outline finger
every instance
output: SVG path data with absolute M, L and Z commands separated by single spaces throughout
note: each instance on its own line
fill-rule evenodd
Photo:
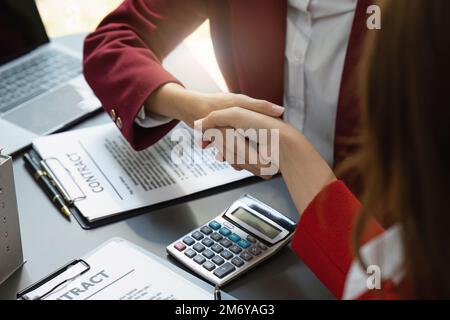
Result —
M 263 178 L 264 180 L 268 180 L 272 178 L 274 176 L 272 175 L 262 175 L 261 172 L 260 168 L 257 167 L 257 166 L 246 164 L 242 164 L 244 165 L 233 165 L 232 167 L 239 171 L 245 170 L 248 171 L 254 175 Z
M 255 148 L 252 149 L 248 141 L 245 137 L 241 135 L 237 135 L 235 130 L 230 128 L 221 128 L 217 130 L 221 133 L 221 138 L 215 139 L 212 145 L 221 153 L 225 160 L 230 164 L 241 164 L 249 162 L 248 158 L 253 159 L 253 163 L 257 163 L 257 149 Z M 249 157 L 248 153 L 251 148 L 252 156 L 253 157 Z
M 246 139 L 241 136 L 234 136 L 234 140 L 233 143 L 225 143 L 222 147 L 222 154 L 226 155 L 224 160 L 234 167 L 247 170 L 258 176 L 265 178 L 270 178 L 280 170 L 273 160 L 266 161 L 262 159 L 257 145 Z M 228 137 L 226 142 L 229 142 Z
M 219 110 L 211 112 L 207 117 L 196 121 L 195 126 L 203 131 L 203 132 L 209 129 L 214 128 L 228 127 L 244 129 L 244 130 L 251 129 L 259 130 L 260 129 L 276 129 L 280 127 L 280 123 L 282 120 L 273 118 L 253 111 L 237 107 L 233 107 L 227 109 Z
M 281 117 L 286 109 L 265 100 L 261 100 L 252 98 L 248 96 L 241 94 L 235 94 L 232 99 L 234 105 L 243 108 L 270 116 L 275 117 Z

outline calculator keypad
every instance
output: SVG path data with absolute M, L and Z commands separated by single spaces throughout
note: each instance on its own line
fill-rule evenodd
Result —
M 206 270 L 211 271 L 214 269 L 215 269 L 215 265 L 211 262 L 210 261 L 206 261 L 203 265 L 203 266 Z
M 196 252 L 194 250 L 190 249 L 189 249 L 187 250 L 186 250 L 184 254 L 188 257 L 190 258 L 194 258 L 192 257 L 196 256 Z
M 186 244 L 185 246 L 182 242 L 179 242 L 174 245 L 174 246 L 177 250 L 182 251 L 186 248 Z
M 222 278 L 226 276 L 236 270 L 236 269 L 233 265 L 228 262 L 222 266 L 218 268 L 214 271 L 214 275 L 215 275 L 220 278 Z
M 172 246 L 180 252 L 183 252 L 185 256 L 193 260 L 197 264 L 221 279 L 250 262 L 254 257 L 260 255 L 269 248 L 251 235 L 242 236 L 230 230 L 231 227 L 225 227 L 218 222 L 213 220 L 196 231 L 177 242 Z
M 235 245 L 233 245 L 228 249 L 235 254 L 239 254 L 242 250 L 239 246 Z
M 252 254 L 256 256 L 260 255 L 261 254 L 261 250 L 256 246 L 254 246 L 250 248 L 249 251 Z
M 204 238 L 203 234 L 198 231 L 197 231 L 192 234 L 192 238 L 193 238 L 198 241 Z
M 223 237 L 219 234 L 215 232 L 216 233 L 214 233 L 210 236 L 211 238 L 212 239 L 217 242 L 223 239 Z
M 234 242 L 237 242 L 241 240 L 241 237 L 238 235 L 234 233 L 233 233 L 227 238 L 230 240 Z
M 215 242 L 210 239 L 210 238 L 206 238 L 201 241 L 201 243 L 207 247 L 211 247 L 214 243 Z
M 219 266 L 223 264 L 226 261 L 218 255 L 216 255 L 212 260 L 215 264 Z
M 242 239 L 236 243 L 238 244 L 238 245 L 244 249 L 248 249 L 246 248 L 250 247 L 251 243 L 249 241 Z
M 201 228 L 200 231 L 206 235 L 208 235 L 212 233 L 212 229 L 207 226 L 205 226 Z
M 199 252 L 200 253 L 205 250 L 205 246 L 204 246 L 200 243 L 196 243 L 193 247 L 195 251 Z
M 223 247 L 218 244 L 216 244 L 211 247 L 211 248 L 214 252 L 219 253 L 223 251 L 224 250 Z
M 205 250 L 202 254 L 204 254 L 202 255 L 209 259 L 213 257 L 215 255 L 213 251 L 212 253 L 212 251 L 208 249 L 209 250 Z
M 219 223 L 215 221 L 211 221 L 209 224 L 209 227 L 213 229 L 213 230 L 217 230 L 221 227 L 220 223 Z
M 223 239 L 219 242 L 220 244 L 221 245 L 226 248 L 229 248 L 232 244 L 233 243 L 229 240 L 225 238 Z
M 222 227 L 219 231 L 220 234 L 226 237 L 230 235 L 231 233 L 231 231 L 227 228 L 226 227 Z
M 237 267 L 240 267 L 244 265 L 244 261 L 238 257 L 236 257 L 232 259 L 231 262 L 231 263 Z
M 231 259 L 233 256 L 233 255 L 230 251 L 226 250 L 225 250 L 221 252 L 220 255 L 227 260 Z
M 195 243 L 195 239 L 194 241 L 191 237 L 188 236 L 184 238 L 183 241 L 185 244 L 189 246 Z
M 201 264 L 203 264 L 206 260 L 203 256 L 199 255 L 196 255 L 193 259 L 196 263 Z
M 253 259 L 253 257 L 249 252 L 245 251 L 239 256 L 246 261 L 251 261 L 249 260 Z

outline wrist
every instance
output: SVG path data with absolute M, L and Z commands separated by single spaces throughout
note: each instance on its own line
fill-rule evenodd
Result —
M 289 124 L 285 122 L 280 129 L 279 142 L 279 166 L 281 172 L 283 167 L 286 167 L 288 161 L 290 161 L 290 158 L 295 157 L 295 150 L 298 150 L 301 143 L 304 138 L 300 132 Z
M 336 179 L 333 171 L 315 148 L 302 133 L 291 126 L 285 130 L 280 132 L 280 171 L 284 179 L 300 213 L 304 211 L 309 203 L 314 199 L 321 190 Z
M 203 94 L 185 89 L 184 87 L 176 83 L 166 83 L 152 93 L 150 97 L 147 100 L 145 104 L 146 111 L 182 121 L 191 126 L 193 126 L 193 122 L 201 117 L 205 116 L 206 104 Z
M 184 122 L 191 127 L 193 127 L 195 121 L 204 117 L 208 114 L 206 110 L 208 109 L 208 105 L 204 94 L 197 92 L 188 90 L 184 89 L 178 91 L 173 97 L 173 110 L 175 114 L 174 118 Z

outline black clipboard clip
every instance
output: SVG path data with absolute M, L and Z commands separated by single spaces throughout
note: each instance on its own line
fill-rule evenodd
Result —
M 54 286 L 49 290 L 43 294 L 35 297 L 34 296 L 32 300 L 41 300 L 43 299 L 65 284 L 79 277 L 89 271 L 91 267 L 87 262 L 81 259 L 76 259 L 67 264 L 29 287 L 17 293 L 17 300 L 31 300 L 31 299 L 25 297 L 27 294 L 36 290 L 73 267 L 80 264 L 85 268 L 82 271 L 71 277 L 63 280 Z

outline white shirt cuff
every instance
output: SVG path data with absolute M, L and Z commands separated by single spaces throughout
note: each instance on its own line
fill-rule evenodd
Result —
M 138 113 L 135 119 L 135 123 L 144 128 L 151 128 L 163 125 L 168 123 L 173 120 L 170 118 L 146 111 L 144 106 L 143 106 Z

